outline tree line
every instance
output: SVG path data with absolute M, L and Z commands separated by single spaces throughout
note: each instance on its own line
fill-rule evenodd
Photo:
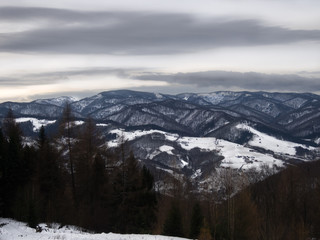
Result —
M 75 225 L 98 232 L 145 233 L 161 234 L 202 240 L 215 239 L 242 240 L 249 239 L 320 239 L 320 162 L 316 161 L 291 167 L 262 181 L 249 185 L 245 184 L 236 195 L 235 190 L 242 182 L 249 181 L 258 176 L 257 172 L 247 172 L 238 177 L 239 173 L 230 169 L 224 169 L 220 175 L 222 179 L 219 191 L 205 191 L 200 194 L 188 180 L 167 175 L 168 188 L 164 194 L 156 190 L 153 173 L 136 159 L 124 141 L 115 149 L 108 149 L 105 140 L 98 130 L 94 121 L 89 118 L 80 126 L 76 125 L 70 106 L 67 104 L 60 119 L 58 132 L 49 137 L 42 126 L 35 143 L 29 145 L 23 143 L 23 133 L 10 110 L 4 119 L 0 131 L 0 216 L 13 218 L 26 222 L 32 227 L 36 227 L 39 222 L 69 224 Z
M 74 224 L 92 230 L 109 232 L 109 231 L 126 233 L 135 232 L 151 232 L 156 219 L 157 198 L 153 188 L 153 176 L 146 167 L 141 167 L 138 162 L 132 154 L 123 154 L 120 148 L 113 152 L 109 151 L 93 120 L 89 119 L 80 127 L 75 125 L 70 107 L 67 104 L 59 125 L 59 133 L 50 139 L 42 126 L 35 144 L 23 145 L 23 133 L 10 110 L 3 122 L 0 134 L 0 212 L 2 217 L 10 217 L 27 222 L 32 227 L 36 227 L 39 222 L 58 222 L 64 224 Z M 117 161 L 122 157 L 121 161 Z

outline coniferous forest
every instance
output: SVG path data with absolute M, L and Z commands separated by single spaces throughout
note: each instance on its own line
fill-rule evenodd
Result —
M 219 196 L 212 192 L 199 193 L 191 184 L 171 178 L 172 186 L 166 194 L 161 194 L 154 186 L 154 177 L 150 170 L 141 164 L 130 151 L 130 147 L 124 142 L 116 149 L 108 149 L 93 120 L 89 118 L 83 125 L 75 126 L 71 108 L 67 105 L 60 119 L 58 132 L 47 134 L 42 126 L 35 143 L 31 145 L 23 145 L 23 133 L 10 110 L 3 121 L 0 133 L 0 216 L 27 222 L 34 229 L 40 222 L 68 224 L 76 225 L 92 231 L 103 232 L 160 234 L 185 237 L 193 239 L 228 239 L 232 240 L 259 239 L 263 240 L 290 239 L 320 239 L 320 161 L 315 161 L 291 167 L 262 181 L 251 185 L 234 194 L 234 184 L 232 171 L 226 168 L 223 191 Z

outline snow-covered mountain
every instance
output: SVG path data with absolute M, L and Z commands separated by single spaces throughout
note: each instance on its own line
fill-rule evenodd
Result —
M 64 96 L 60 97 L 47 99 L 43 99 L 35 100 L 34 103 L 49 105 L 53 105 L 61 107 L 64 107 L 67 102 L 71 103 L 77 101 L 77 99 L 73 97 Z
M 317 148 L 307 144 L 302 144 L 280 139 L 274 136 L 261 132 L 246 124 L 246 122 L 235 126 L 235 135 L 244 133 L 249 137 L 245 139 L 242 144 L 226 140 L 213 137 L 200 137 L 182 136 L 176 133 L 170 133 L 159 130 L 133 130 L 129 131 L 122 129 L 114 129 L 109 132 L 115 138 L 107 143 L 112 148 L 120 145 L 122 141 L 127 141 L 135 156 L 151 169 L 155 172 L 163 171 L 179 177 L 187 177 L 193 184 L 198 186 L 198 189 L 203 189 L 205 184 L 207 188 L 216 190 L 218 186 L 208 186 L 208 181 L 212 176 L 216 176 L 221 169 L 233 169 L 242 172 L 260 172 L 266 170 L 270 171 L 267 175 L 275 173 L 289 165 L 305 161 L 311 161 L 317 157 Z M 261 180 L 266 176 L 261 175 Z M 162 179 L 156 179 L 161 183 Z
M 314 138 L 320 134 L 320 96 L 312 94 L 251 92 L 218 92 L 206 94 L 197 94 L 191 93 L 187 94 L 171 95 L 122 90 L 118 91 L 103 92 L 97 95 L 79 100 L 68 97 L 63 97 L 52 99 L 42 99 L 27 103 L 21 103 L 7 102 L 0 104 L 0 116 L 4 117 L 10 107 L 18 117 L 30 117 L 52 119 L 60 118 L 65 102 L 71 103 L 76 118 L 85 118 L 89 116 L 101 122 L 113 121 L 127 127 L 134 127 L 151 125 L 170 131 L 179 131 L 189 135 L 200 136 L 211 135 L 222 128 L 236 122 L 245 120 L 250 122 L 262 124 L 264 126 L 289 135 L 301 138 Z
M 8 102 L 0 104 L 0 117 L 4 117 L 10 107 L 27 135 L 35 136 L 41 125 L 51 129 L 55 128 L 61 115 L 66 102 L 70 103 L 78 124 L 83 124 L 83 120 L 89 116 L 94 119 L 104 135 L 110 147 L 116 147 L 119 143 L 118 138 L 125 138 L 136 157 L 151 168 L 173 174 L 183 175 L 195 182 L 204 182 L 215 170 L 223 168 L 230 168 L 247 171 L 253 168 L 260 170 L 265 166 L 277 170 L 287 165 L 315 159 L 318 155 L 317 149 L 320 137 L 320 96 L 307 93 L 228 92 L 217 92 L 205 94 L 198 94 L 192 93 L 173 95 L 122 90 L 118 91 L 103 92 L 94 96 L 78 100 L 67 97 L 52 99 L 37 100 L 29 103 L 20 103 Z

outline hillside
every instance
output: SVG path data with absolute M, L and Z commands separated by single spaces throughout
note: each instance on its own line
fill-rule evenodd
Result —
M 120 90 L 100 93 L 94 96 L 78 100 L 70 97 L 64 97 L 49 99 L 41 99 L 28 103 L 20 103 L 8 102 L 0 104 L 0 116 L 4 117 L 9 109 L 12 109 L 26 136 L 36 137 L 41 126 L 45 126 L 49 134 L 55 132 L 58 126 L 65 104 L 69 101 L 76 125 L 82 125 L 88 116 L 96 121 L 97 126 L 104 135 L 109 147 L 113 148 L 119 145 L 119 137 L 123 136 L 136 157 L 151 169 L 186 175 L 190 180 L 205 180 L 210 171 L 204 174 L 204 169 L 231 168 L 240 170 L 259 169 L 265 165 L 277 171 L 287 165 L 294 164 L 305 161 L 309 161 L 318 157 L 317 147 L 320 139 L 320 96 L 313 94 L 287 93 L 247 92 L 216 92 L 205 94 L 188 93 L 175 95 Z

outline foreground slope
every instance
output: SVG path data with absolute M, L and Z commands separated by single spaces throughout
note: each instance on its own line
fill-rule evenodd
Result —
M 43 232 L 36 232 L 36 230 L 27 226 L 26 223 L 19 222 L 11 219 L 0 218 L 0 240 L 36 240 L 34 239 L 48 240 L 60 239 L 67 240 L 142 240 L 140 239 L 149 240 L 183 240 L 183 238 L 155 235 L 126 234 L 102 233 L 98 234 L 90 233 L 83 231 L 80 228 L 72 226 L 65 226 L 60 228 L 58 224 L 53 224 L 49 227 L 45 224 L 40 224 Z

